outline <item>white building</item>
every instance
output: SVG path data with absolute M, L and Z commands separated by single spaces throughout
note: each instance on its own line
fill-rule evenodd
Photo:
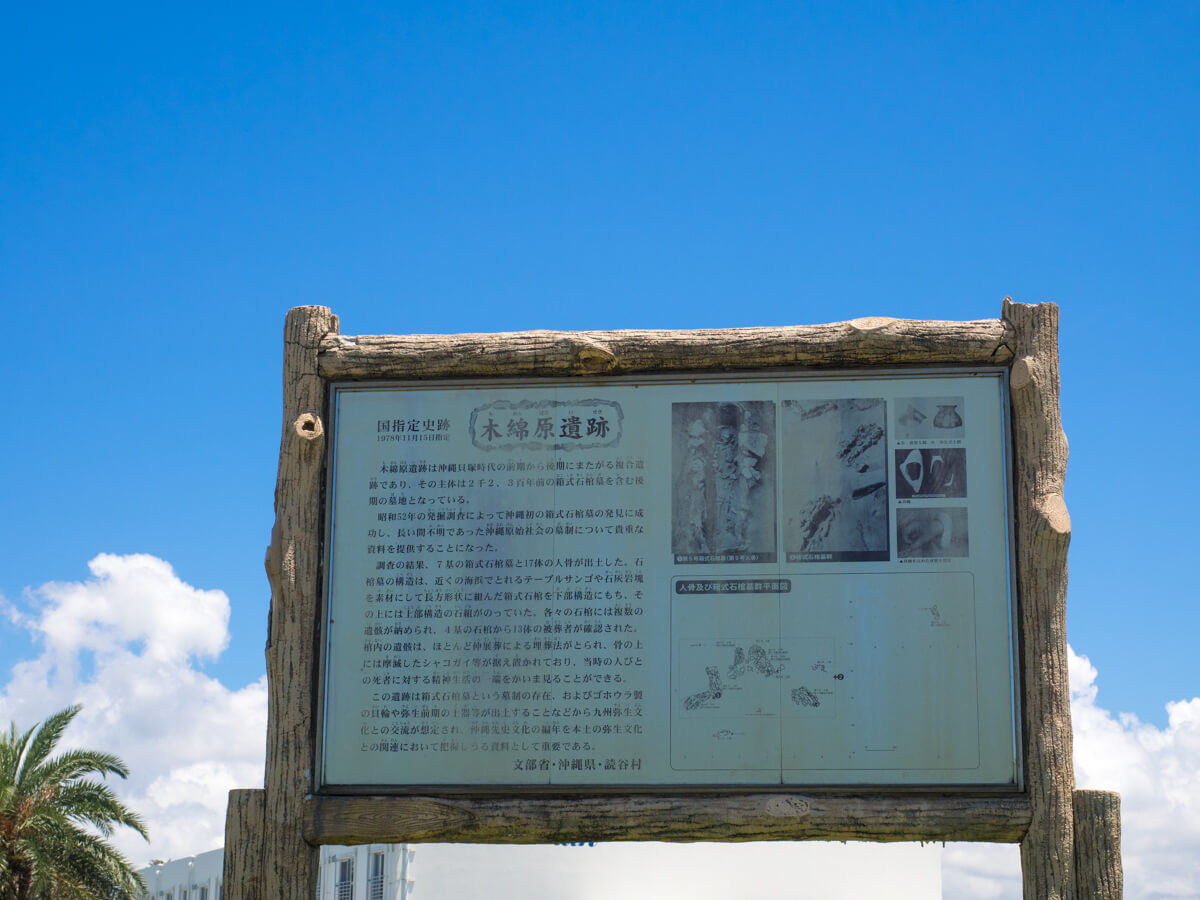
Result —
M 404 844 L 371 844 L 352 847 L 321 846 L 318 900 L 409 900 L 413 890 L 411 867 L 415 851 Z M 139 871 L 147 883 L 147 900 L 222 900 L 223 848 L 189 857 L 157 863 Z
M 356 846 L 321 846 L 318 897 L 322 900 L 408 900 L 414 888 L 411 867 L 415 851 L 405 844 L 369 844 Z
M 138 871 L 146 881 L 148 900 L 221 900 L 224 849 L 218 849 L 193 856 L 154 864 Z

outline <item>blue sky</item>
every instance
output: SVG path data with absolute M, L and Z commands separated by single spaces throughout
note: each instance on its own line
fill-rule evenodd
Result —
M 1191 313 L 1200 300 L 1200 8 L 1193 4 L 741 3 L 206 5 L 202 7 L 30 5 L 11 8 L 0 42 L 0 292 L 7 328 L 7 472 L 0 529 L 0 593 L 12 607 L 35 609 L 42 584 L 84 581 L 96 554 L 150 554 L 170 563 L 183 583 L 228 595 L 229 649 L 195 664 L 232 690 L 261 675 L 268 590 L 260 562 L 269 536 L 280 423 L 281 328 L 288 307 L 328 304 L 349 334 L 804 324 L 873 315 L 955 319 L 998 317 L 1003 296 L 1060 304 L 1064 423 L 1072 449 L 1066 492 L 1073 521 L 1068 640 L 1098 670 L 1099 704 L 1165 729 L 1168 703 L 1200 694 L 1200 608 L 1192 574 L 1198 493 Z M 0 619 L 0 676 L 39 652 L 35 631 Z

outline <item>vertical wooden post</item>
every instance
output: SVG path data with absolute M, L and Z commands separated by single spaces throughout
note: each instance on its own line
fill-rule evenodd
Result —
M 1058 308 L 1054 304 L 1020 305 L 1006 298 L 1002 316 L 1014 327 L 1016 344 L 1010 380 L 1012 406 L 1015 471 L 1014 486 L 1017 584 L 1021 619 L 1026 780 L 1032 807 L 1032 823 L 1020 847 L 1025 900 L 1072 900 L 1075 896 L 1073 804 L 1074 783 L 1066 644 L 1067 553 L 1070 536 L 1070 520 L 1062 492 L 1069 447 L 1061 427 L 1057 338 Z
M 321 337 L 336 332 L 339 324 L 328 308 L 311 306 L 291 309 L 285 320 L 283 426 L 275 500 L 276 518 L 266 562 L 271 594 L 266 655 L 268 682 L 268 722 L 261 866 L 259 873 L 260 897 L 275 900 L 311 900 L 317 889 L 319 851 L 305 842 L 301 830 L 304 799 L 315 787 L 315 695 L 317 623 L 320 590 L 322 513 L 320 503 L 325 432 L 323 423 L 325 390 L 316 365 Z
M 1123 893 L 1123 873 L 1120 850 L 1120 795 L 1113 791 L 1077 790 L 1074 794 L 1075 857 L 1077 896 L 1089 900 L 1121 900 Z
M 230 792 L 227 810 L 224 856 L 222 897 L 226 900 L 263 900 L 259 882 L 262 854 L 262 836 L 265 792 L 261 789 L 235 789 Z

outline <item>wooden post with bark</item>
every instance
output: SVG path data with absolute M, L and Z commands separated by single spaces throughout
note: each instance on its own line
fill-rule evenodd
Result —
M 738 841 L 756 840 L 979 841 L 1020 843 L 1025 897 L 1030 900 L 1120 898 L 1119 802 L 1112 792 L 1075 791 L 1066 656 L 1065 603 L 1070 522 L 1062 492 L 1068 448 L 1059 422 L 1058 311 L 1052 304 L 1024 305 L 1005 300 L 1001 318 L 963 323 L 869 318 L 828 325 L 695 331 L 541 332 L 482 335 L 342 336 L 329 308 L 300 306 L 289 313 L 285 324 L 284 411 L 274 526 L 266 562 L 271 591 L 267 649 L 269 709 L 265 789 L 232 792 L 227 822 L 225 895 L 230 900 L 311 900 L 316 891 L 318 844 L 415 841 L 526 843 L 596 840 Z M 562 378 L 712 369 L 859 369 L 948 366 L 1008 366 L 1011 404 L 1017 623 L 1024 790 L 1012 793 L 763 790 L 719 793 L 657 791 L 576 797 L 460 792 L 447 796 L 404 794 L 342 796 L 319 793 L 316 772 L 326 401 L 329 382 L 500 376 Z
M 1082 900 L 1121 900 L 1123 889 L 1123 874 L 1120 849 L 1120 801 L 1117 792 L 1094 790 L 1075 790 L 1073 803 L 1077 896 Z
M 324 450 L 325 385 L 318 372 L 317 355 L 323 338 L 337 331 L 337 318 L 325 307 L 299 307 L 290 311 L 285 322 L 283 389 L 283 425 L 275 499 L 276 519 L 265 561 L 271 592 L 266 651 L 268 686 L 268 724 L 264 789 L 253 799 L 250 792 L 236 792 L 227 817 L 226 871 L 235 877 L 225 881 L 226 900 L 312 899 L 317 887 L 319 849 L 305 840 L 302 829 L 305 800 L 315 790 L 317 662 L 323 515 L 321 497 Z
M 264 817 L 265 790 L 260 789 L 235 789 L 230 792 L 227 810 L 223 872 L 224 896 L 238 900 L 263 900 L 259 882 L 263 846 L 261 840 Z
M 1065 602 L 1070 521 L 1062 491 L 1069 448 L 1061 427 L 1057 343 L 1058 308 L 1051 304 L 1031 306 L 1004 301 L 1004 318 L 1013 325 L 1015 358 L 1010 373 L 1015 465 L 1016 561 L 1023 667 L 1023 705 L 1027 788 L 1034 817 L 1020 847 L 1025 897 L 1074 898 L 1073 763 L 1067 662 Z
M 1024 897 L 1089 900 L 1121 897 L 1121 870 L 1119 852 L 1119 797 L 1113 792 L 1075 790 L 1066 637 L 1067 552 L 1072 527 L 1062 491 L 1069 449 L 1061 425 L 1057 331 L 1060 313 L 1054 304 L 1024 305 L 1005 300 L 1002 316 L 1014 327 L 1014 357 L 1010 373 L 1014 445 L 1018 601 L 1020 606 L 1025 767 L 1032 817 L 1028 831 L 1020 843 Z

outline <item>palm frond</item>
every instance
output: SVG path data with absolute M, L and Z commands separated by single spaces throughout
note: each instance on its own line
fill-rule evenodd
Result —
M 22 762 L 35 731 L 33 728 L 23 734 L 18 734 L 15 723 L 11 723 L 9 734 L 0 741 L 0 777 L 10 780 L 15 784 L 21 768 Z
M 137 898 L 145 887 L 144 881 L 125 857 L 98 837 L 75 829 L 66 829 L 46 836 L 40 849 L 42 857 L 42 871 L 49 875 L 53 885 L 78 892 L 80 896 L 103 898 Z
M 34 770 L 41 765 L 53 750 L 65 731 L 82 707 L 78 705 L 72 705 L 46 719 L 37 730 L 24 755 L 24 759 L 21 765 L 22 774 Z
M 103 775 L 114 774 L 124 778 L 128 776 L 128 768 L 119 758 L 112 754 L 82 749 L 74 749 L 42 762 L 39 767 L 38 779 L 53 783 L 67 781 L 89 774 L 98 774 Z
M 112 831 L 114 826 L 123 825 L 133 829 L 143 836 L 147 837 L 144 823 L 136 813 L 124 806 L 107 785 L 91 781 L 76 781 L 64 786 L 56 798 L 56 805 L 70 819 L 91 824 L 107 837 Z
M 128 776 L 128 767 L 114 754 L 82 749 L 68 750 L 54 757 L 55 747 L 80 708 L 72 705 L 26 732 L 19 732 L 13 722 L 7 734 L 0 733 L 0 900 L 136 900 L 146 888 L 127 860 L 104 840 L 119 826 L 129 827 L 148 839 L 145 824 L 136 813 L 125 806 L 108 785 L 90 776 Z

